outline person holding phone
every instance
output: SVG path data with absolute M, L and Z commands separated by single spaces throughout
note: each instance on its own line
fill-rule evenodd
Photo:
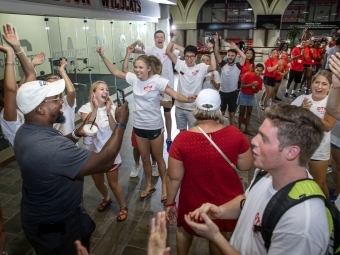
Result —
M 110 137 L 113 131 L 117 128 L 114 116 L 116 108 L 109 97 L 109 90 L 107 84 L 102 81 L 97 81 L 92 84 L 90 89 L 89 100 L 91 101 L 81 107 L 78 112 L 80 115 L 82 120 L 85 121 L 90 113 L 91 113 L 88 123 L 95 123 L 98 128 L 98 130 L 93 142 L 93 151 L 100 152 L 103 148 L 103 147 Z M 119 222 L 124 221 L 127 217 L 128 209 L 126 205 L 123 190 L 118 181 L 118 171 L 122 161 L 119 152 L 112 167 L 106 174 L 108 183 L 112 191 L 120 206 L 120 210 L 116 220 Z M 104 212 L 113 201 L 110 196 L 107 186 L 104 179 L 104 173 L 91 175 L 97 188 L 103 197 L 102 201 L 98 206 L 97 210 L 100 212 Z
M 186 97 L 178 93 L 168 86 L 169 80 L 165 79 L 160 76 L 162 68 L 161 62 L 157 57 L 153 56 L 142 55 L 137 58 L 134 64 L 134 72 L 129 72 L 128 65 L 131 53 L 136 49 L 132 46 L 128 46 L 123 66 L 123 71 L 118 70 L 115 65 L 111 63 L 105 55 L 102 47 L 97 47 L 97 52 L 104 62 L 110 72 L 115 76 L 124 80 L 132 86 L 135 106 L 134 113 L 134 122 L 133 126 L 136 136 L 137 143 L 141 156 L 147 184 L 145 189 L 141 192 L 140 197 L 144 199 L 156 191 L 152 183 L 152 171 L 150 159 L 150 147 L 157 163 L 162 183 L 162 191 L 161 202 L 167 202 L 166 185 L 166 167 L 163 155 L 163 146 L 164 140 L 163 129 L 164 125 L 160 109 L 160 92 L 164 92 L 176 99 L 180 101 L 189 103 L 194 102 L 196 96 Z

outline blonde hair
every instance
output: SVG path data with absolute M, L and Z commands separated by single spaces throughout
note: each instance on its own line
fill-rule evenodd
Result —
M 203 54 L 201 57 L 201 62 L 203 59 L 203 57 L 208 57 L 210 62 L 210 55 L 206 54 Z
M 151 67 L 151 69 L 149 72 L 149 77 L 156 74 L 160 75 L 162 72 L 162 64 L 161 62 L 156 56 L 152 55 L 149 56 L 145 55 L 139 55 L 141 56 L 137 57 L 136 61 L 139 60 L 143 61 L 146 65 L 147 67 Z
M 332 83 L 332 73 L 327 70 L 319 70 L 321 71 L 317 71 L 319 72 L 315 74 L 312 79 L 312 83 L 314 83 L 314 82 L 318 76 L 324 76 L 328 81 L 330 86 Z
M 207 110 L 202 110 L 198 108 L 196 108 L 193 113 L 194 116 L 196 120 L 196 124 L 200 123 L 199 122 L 199 121 L 208 120 L 213 120 L 220 124 L 224 124 L 224 118 L 222 114 L 220 109 L 214 110 L 213 111 Z
M 89 92 L 89 100 L 92 111 L 94 108 L 92 101 L 92 93 L 95 92 L 96 92 L 96 90 L 99 84 L 105 84 L 107 86 L 106 82 L 102 81 L 97 81 L 93 83 L 92 82 Z

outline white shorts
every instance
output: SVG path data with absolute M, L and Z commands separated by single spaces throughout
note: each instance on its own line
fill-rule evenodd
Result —
M 192 127 L 195 126 L 195 122 L 196 120 L 193 115 L 193 111 L 189 110 L 185 110 L 178 107 L 176 107 L 175 112 L 176 121 L 177 125 L 177 129 L 182 130 L 187 130 L 187 129 Z

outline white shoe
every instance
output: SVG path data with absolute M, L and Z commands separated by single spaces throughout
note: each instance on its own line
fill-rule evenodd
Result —
M 135 165 L 132 169 L 130 173 L 130 177 L 136 177 L 138 176 L 139 172 L 142 168 L 142 166 L 140 163 L 139 165 Z
M 157 164 L 153 165 L 152 166 L 152 176 L 157 177 L 159 176 L 159 173 Z
M 332 166 L 330 165 L 328 165 L 327 170 L 327 174 L 332 172 Z

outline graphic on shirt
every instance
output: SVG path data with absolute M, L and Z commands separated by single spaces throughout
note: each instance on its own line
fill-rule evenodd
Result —
M 253 229 L 252 229 L 255 235 L 256 234 L 258 235 L 261 234 L 261 228 L 262 224 L 261 223 L 260 215 L 258 212 L 255 216 L 254 221 Z
M 196 70 L 192 72 L 193 75 L 197 75 L 197 74 L 199 71 L 200 70 Z
M 326 107 L 320 106 L 316 108 L 318 109 L 317 110 L 319 113 L 324 115 L 326 112 Z
M 144 88 L 145 93 L 146 92 L 150 92 L 152 90 L 153 86 L 154 85 L 149 85 L 145 87 Z

